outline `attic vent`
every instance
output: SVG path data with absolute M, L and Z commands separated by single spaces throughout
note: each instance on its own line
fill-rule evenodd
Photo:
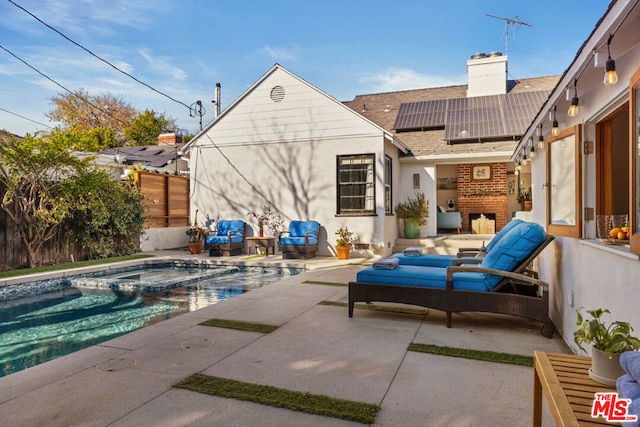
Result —
M 282 86 L 278 85 L 273 87 L 270 93 L 270 98 L 275 102 L 279 102 L 283 100 L 285 96 L 285 90 Z

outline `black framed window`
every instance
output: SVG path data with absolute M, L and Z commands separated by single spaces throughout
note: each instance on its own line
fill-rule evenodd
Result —
M 337 181 L 338 189 L 337 214 L 375 214 L 375 154 L 362 154 L 360 155 L 346 155 L 337 157 Z
M 384 197 L 385 197 L 384 201 L 385 213 L 392 213 L 392 160 L 389 156 L 385 156 L 384 171 L 384 182 L 385 190 Z

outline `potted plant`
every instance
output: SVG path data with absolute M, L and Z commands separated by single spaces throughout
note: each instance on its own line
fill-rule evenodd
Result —
M 209 233 L 207 229 L 201 226 L 198 222 L 197 218 L 198 214 L 198 209 L 196 211 L 193 224 L 187 229 L 186 233 L 189 238 L 189 247 L 191 254 L 197 254 L 201 253 L 203 248 L 205 239 Z
M 350 254 L 352 237 L 354 233 L 349 230 L 347 226 L 338 229 L 335 233 L 338 237 L 336 241 L 336 250 L 338 259 L 348 259 Z
M 396 208 L 396 215 L 400 218 L 404 220 L 404 224 L 405 234 L 407 238 L 415 239 L 420 237 L 420 227 L 426 224 L 429 214 L 429 200 L 425 197 L 424 193 L 416 192 L 414 198 L 408 198 L 406 202 L 398 204 Z
M 264 228 L 266 227 L 270 229 L 274 235 L 277 235 L 279 231 L 283 228 L 283 220 L 281 214 L 275 209 L 273 209 L 271 205 L 267 205 L 263 206 L 263 211 L 264 212 L 260 213 L 253 211 L 246 214 L 253 217 L 257 220 L 259 237 L 264 237 Z
M 615 385 L 616 379 L 625 373 L 619 362 L 620 354 L 626 351 L 634 351 L 640 349 L 640 339 L 631 335 L 633 329 L 628 322 L 614 321 L 607 326 L 601 319 L 604 313 L 610 314 L 609 309 L 602 309 L 586 310 L 593 319 L 584 319 L 581 313 L 581 308 L 577 308 L 577 328 L 574 332 L 574 340 L 580 349 L 586 352 L 581 344 L 592 344 L 592 365 L 588 375 L 595 381 L 609 385 Z

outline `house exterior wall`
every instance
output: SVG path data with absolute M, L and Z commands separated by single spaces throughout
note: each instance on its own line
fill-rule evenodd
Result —
M 246 214 L 253 211 L 261 212 L 263 206 L 269 205 L 281 212 L 286 225 L 290 220 L 317 220 L 321 226 L 319 255 L 335 256 L 335 231 L 344 225 L 354 232 L 358 243 L 369 252 L 384 252 L 398 228 L 385 216 L 383 178 L 385 151 L 393 160 L 396 177 L 399 173 L 397 148 L 385 140 L 384 131 L 336 101 L 282 69 L 275 68 L 219 117 L 217 121 L 198 137 L 190 152 L 191 186 L 191 212 L 199 211 L 202 219 L 244 219 L 249 225 L 248 235 L 257 234 L 257 222 Z M 375 154 L 375 216 L 351 216 L 337 215 L 337 155 Z M 275 102 L 272 98 L 272 89 L 279 86 L 278 93 L 285 96 Z
M 580 352 L 573 340 L 573 332 L 576 328 L 576 308 L 592 309 L 601 308 L 610 310 L 612 314 L 607 316 L 607 321 L 620 320 L 630 322 L 636 333 L 640 336 L 640 257 L 630 252 L 628 246 L 606 245 L 596 239 L 596 222 L 585 217 L 582 210 L 582 238 L 558 237 L 550 247 L 542 253 L 539 266 L 541 279 L 549 282 L 551 301 L 550 312 L 554 323 L 566 342 L 575 353 Z M 580 105 L 579 115 L 572 117 L 567 116 L 564 104 L 558 108 L 557 118 L 561 130 L 581 123 L 583 127 L 583 136 L 578 149 L 582 150 L 584 141 L 593 141 L 597 146 L 596 124 L 628 102 L 629 79 L 640 67 L 640 45 L 636 26 L 635 44 L 623 54 L 615 57 L 620 82 L 614 86 L 604 86 L 602 82 L 603 68 L 594 69 L 591 57 L 586 61 L 584 74 L 578 82 Z M 537 155 L 532 164 L 533 219 L 539 223 L 546 226 L 547 211 L 546 152 L 549 148 L 547 144 L 543 155 Z M 596 154 L 582 154 L 582 208 L 596 208 Z M 603 27 L 594 32 L 596 36 L 601 33 L 604 40 L 617 27 L 616 17 L 608 16 L 602 23 Z M 547 135 L 550 125 L 546 119 L 543 123 Z M 623 7 L 626 2 L 622 2 L 614 8 Z M 591 52 L 589 44 L 583 52 Z M 583 67 L 579 61 L 574 67 Z M 563 93 L 559 102 L 565 102 Z M 588 73 L 597 74 L 591 77 Z

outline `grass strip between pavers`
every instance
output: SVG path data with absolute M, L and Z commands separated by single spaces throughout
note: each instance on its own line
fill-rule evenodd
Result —
M 356 303 L 353 308 L 368 310 L 387 312 L 408 314 L 417 315 L 427 315 L 430 311 L 427 309 L 415 309 L 398 307 L 386 306 L 375 305 L 369 304 L 364 304 Z M 348 303 L 341 302 L 324 300 L 319 303 L 319 305 L 325 305 L 343 307 L 348 307 Z
M 214 319 L 209 319 L 200 323 L 200 325 L 216 327 L 246 331 L 253 332 L 265 333 L 266 334 L 274 331 L 279 328 L 276 326 L 257 323 L 253 323 L 213 318 Z
M 506 353 L 459 348 L 450 347 L 427 344 L 411 343 L 408 348 L 409 351 L 419 352 L 446 356 L 463 358 L 523 366 L 533 366 L 533 357 Z
M 301 283 L 306 284 L 322 285 L 333 286 L 344 287 L 348 286 L 348 285 L 344 283 L 333 282 L 313 281 L 308 280 Z
M 181 388 L 215 396 L 238 399 L 279 408 L 283 408 L 306 413 L 325 416 L 368 424 L 372 423 L 379 409 L 378 405 L 333 398 L 326 396 L 287 390 L 270 386 L 253 384 L 244 382 L 199 374 L 195 374 L 187 378 L 174 387 Z

